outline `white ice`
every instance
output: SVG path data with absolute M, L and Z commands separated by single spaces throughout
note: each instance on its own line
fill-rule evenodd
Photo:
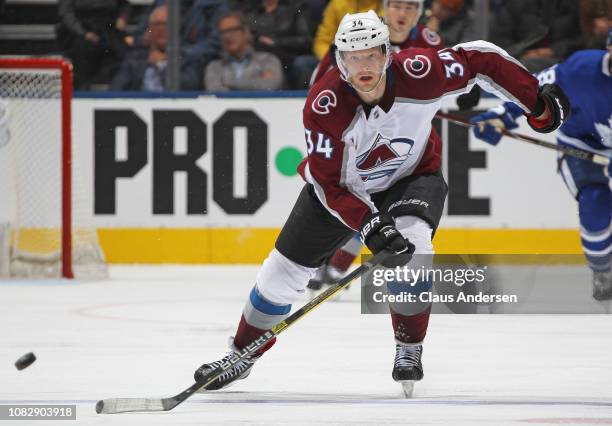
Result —
M 0 281 L 0 404 L 77 404 L 77 421 L 50 423 L 74 425 L 300 424 L 317 423 L 340 424 L 487 425 L 612 424 L 612 315 L 432 315 L 424 352 L 425 379 L 416 386 L 414 399 L 403 399 L 400 386 L 390 379 L 394 350 L 389 317 L 385 315 L 360 315 L 359 290 L 355 284 L 340 302 L 328 302 L 283 333 L 276 346 L 258 362 L 249 378 L 226 391 L 194 396 L 170 412 L 97 415 L 94 409 L 96 400 L 112 397 L 170 397 L 192 384 L 192 372 L 203 362 L 218 359 L 226 350 L 227 337 L 233 333 L 256 272 L 256 267 L 113 267 L 111 280 L 96 282 L 48 282 Z M 16 371 L 12 362 L 31 350 L 39 359 L 26 370 Z

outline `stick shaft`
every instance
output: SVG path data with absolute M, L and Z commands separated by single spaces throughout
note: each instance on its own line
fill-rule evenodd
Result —
M 596 163 L 606 167 L 610 164 L 610 160 L 607 156 L 601 155 L 577 148 L 561 146 L 556 144 L 538 139 L 525 135 L 509 131 L 505 129 L 499 129 L 502 135 L 529 143 L 557 151 L 569 156 Z M 473 127 L 474 125 L 465 118 L 451 114 L 440 112 L 436 113 L 436 117 L 440 118 L 465 127 Z

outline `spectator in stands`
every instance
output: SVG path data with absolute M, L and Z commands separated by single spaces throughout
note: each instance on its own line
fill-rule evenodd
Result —
M 148 49 L 136 49 L 127 54 L 110 85 L 110 90 L 127 90 L 164 91 L 166 87 L 167 45 L 167 7 L 163 5 L 157 7 L 149 16 L 149 26 L 147 30 L 147 41 Z M 181 71 L 181 88 L 190 88 L 198 85 L 196 80 L 201 79 L 201 70 L 198 74 L 198 68 L 186 66 L 184 62 Z
M 56 28 L 58 46 L 72 62 L 74 67 L 74 89 L 88 89 L 92 82 L 101 83 L 108 83 L 126 51 L 125 32 L 129 10 L 129 3 L 125 0 L 59 0 L 59 15 L 60 21 Z
M 474 21 L 463 0 L 433 0 L 427 22 L 427 26 L 430 30 L 439 34 L 444 41 L 446 45 L 452 46 L 464 42 L 476 40 L 478 36 Z
M 181 78 L 181 88 L 185 90 L 197 90 L 202 88 L 202 80 L 201 76 L 207 64 L 212 60 L 218 58 L 220 51 L 220 41 L 216 28 L 219 17 L 228 10 L 225 0 L 180 0 L 181 14 L 180 35 L 181 55 L 181 73 L 188 72 L 187 78 Z M 133 47 L 138 48 L 147 47 L 148 41 L 148 32 L 147 32 L 149 17 L 153 10 L 162 5 L 166 4 L 166 0 L 154 0 L 134 34 Z
M 606 45 L 606 40 L 609 30 L 612 26 L 612 0 L 580 0 L 580 14 L 581 26 L 583 34 L 585 48 L 590 49 L 604 49 Z
M 373 9 L 379 16 L 383 15 L 383 0 L 330 0 L 324 11 L 322 20 L 317 30 L 313 44 L 313 51 L 318 60 L 321 60 L 329 50 L 333 42 L 339 23 L 346 13 L 366 12 Z
M 578 12 L 578 2 L 574 0 L 512 0 L 504 3 L 495 16 L 491 28 L 491 41 L 507 50 L 509 54 L 520 59 L 523 64 L 532 72 L 536 72 L 562 61 L 575 51 L 582 47 L 582 40 Z
M 261 0 L 260 6 L 247 17 L 254 39 L 254 46 L 256 50 L 270 52 L 280 59 L 292 88 L 301 89 L 307 88 L 310 76 L 319 61 L 311 54 L 310 48 L 313 38 L 306 10 L 299 5 L 279 4 L 279 0 Z
M 220 18 L 217 26 L 223 48 L 222 59 L 212 61 L 206 68 L 204 81 L 206 90 L 213 91 L 240 90 L 274 90 L 282 88 L 283 80 L 282 66 L 280 60 L 273 54 L 266 52 L 256 52 L 252 46 L 252 36 L 245 15 L 236 11 L 227 13 Z

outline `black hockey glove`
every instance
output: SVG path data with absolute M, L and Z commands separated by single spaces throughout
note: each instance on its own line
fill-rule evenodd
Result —
M 366 245 L 374 255 L 383 250 L 387 249 L 398 254 L 408 251 L 410 243 L 405 239 L 395 227 L 394 219 L 391 215 L 383 213 L 375 213 L 368 217 L 361 226 L 360 236 L 362 243 Z
M 545 84 L 540 89 L 538 95 L 538 100 L 534 109 L 531 115 L 527 117 L 528 124 L 536 131 L 542 133 L 548 133 L 553 131 L 560 127 L 563 123 L 570 116 L 571 106 L 569 100 L 561 88 L 556 84 Z M 538 121 L 537 117 L 547 111 L 549 113 L 547 118 Z
M 478 85 L 474 85 L 471 91 L 463 94 L 457 97 L 456 103 L 460 111 L 470 110 L 477 106 L 480 100 L 481 96 L 481 90 Z

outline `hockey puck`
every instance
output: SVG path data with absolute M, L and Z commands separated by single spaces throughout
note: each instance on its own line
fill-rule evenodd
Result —
M 96 405 L 96 409 L 95 407 L 96 413 L 100 414 L 102 411 L 104 407 L 104 402 L 103 400 L 99 400 Z
M 15 366 L 18 370 L 22 370 L 26 368 L 36 361 L 36 356 L 31 352 L 26 354 L 21 357 L 15 362 Z

